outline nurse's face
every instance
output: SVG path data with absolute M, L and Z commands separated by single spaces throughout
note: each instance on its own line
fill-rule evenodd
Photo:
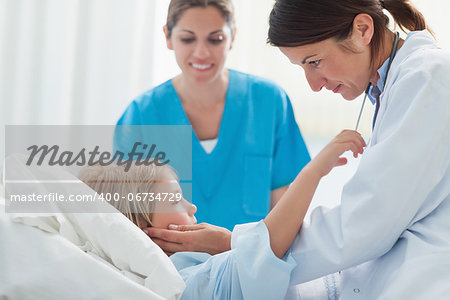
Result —
M 368 46 L 355 42 L 343 44 L 338 42 L 335 39 L 331 38 L 317 43 L 302 46 L 292 47 L 280 47 L 281 52 L 289 58 L 292 63 L 301 66 L 305 73 L 306 78 L 312 90 L 317 92 L 325 88 L 336 93 L 340 93 L 345 100 L 352 100 L 364 92 L 369 82 L 371 76 L 370 49 Z
M 167 229 L 169 224 L 180 225 L 192 225 L 198 223 L 194 215 L 197 209 L 195 205 L 192 204 L 182 197 L 182 191 L 177 179 L 172 172 L 167 168 L 161 172 L 161 180 L 155 184 L 153 191 L 155 207 L 155 211 L 152 216 L 152 227 Z M 178 201 L 172 201 L 177 199 L 182 199 Z
M 207 8 L 196 7 L 186 10 L 173 28 L 171 37 L 169 38 L 167 32 L 167 28 L 164 28 L 168 48 L 174 50 L 177 63 L 183 72 L 183 76 L 186 76 L 193 81 L 201 83 L 206 82 L 210 82 L 217 78 L 223 72 L 226 59 L 228 53 L 231 48 L 234 34 L 218 9 L 209 5 Z

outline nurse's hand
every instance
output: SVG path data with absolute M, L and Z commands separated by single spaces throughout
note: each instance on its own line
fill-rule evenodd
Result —
M 144 230 L 158 246 L 162 248 L 167 255 L 170 255 L 176 252 L 186 251 L 203 252 L 213 255 L 230 250 L 231 236 L 231 232 L 224 228 L 205 223 L 199 223 L 201 224 L 189 225 L 169 225 L 169 229 L 151 228 L 153 227 L 145 228 Z

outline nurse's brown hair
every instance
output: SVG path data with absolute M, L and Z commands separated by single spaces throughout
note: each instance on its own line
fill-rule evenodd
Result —
M 184 12 L 189 9 L 197 7 L 206 8 L 209 6 L 212 6 L 219 10 L 232 32 L 234 28 L 234 11 L 233 6 L 231 0 L 171 0 L 168 10 L 167 21 L 166 25 L 167 27 L 168 36 L 171 37 L 172 30 L 179 20 Z
M 388 28 L 389 20 L 388 16 L 384 14 L 383 9 L 387 10 L 392 16 L 396 24 L 403 30 L 415 31 L 429 29 L 422 14 L 407 0 L 324 0 L 277 0 L 270 14 L 269 21 L 268 43 L 280 47 L 292 47 L 310 44 L 333 38 L 340 42 L 344 41 L 351 35 L 355 16 L 362 13 L 369 14 L 373 18 L 374 32 L 371 43 L 371 53 L 372 61 L 376 57 Z

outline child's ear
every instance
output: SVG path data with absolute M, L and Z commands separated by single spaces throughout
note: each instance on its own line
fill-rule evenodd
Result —
M 163 30 L 166 40 L 166 44 L 168 49 L 173 50 L 173 47 L 171 39 L 169 36 L 169 34 L 168 29 L 166 24 L 164 27 L 163 25 Z
M 144 217 L 143 218 L 141 214 L 138 214 L 136 219 L 137 223 L 136 225 L 141 229 L 148 228 L 146 227 L 151 227 L 151 226 Z

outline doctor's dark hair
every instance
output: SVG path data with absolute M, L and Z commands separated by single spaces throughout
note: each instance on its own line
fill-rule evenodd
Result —
M 267 42 L 273 46 L 284 47 L 290 47 L 301 46 L 318 42 L 334 37 L 339 43 L 351 36 L 354 17 L 361 13 L 366 13 L 372 17 L 374 26 L 374 32 L 371 43 L 371 53 L 372 61 L 380 49 L 390 18 L 383 12 L 384 8 L 391 14 L 396 24 L 403 30 L 415 31 L 429 29 L 422 14 L 407 0 L 313 0 L 277 0 L 269 16 L 269 29 Z
M 171 37 L 172 30 L 179 20 L 184 12 L 189 9 L 197 7 L 206 8 L 209 6 L 212 6 L 219 10 L 225 20 L 232 31 L 234 30 L 234 9 L 231 0 L 171 0 L 168 10 L 167 21 L 166 25 L 168 32 L 168 36 Z

